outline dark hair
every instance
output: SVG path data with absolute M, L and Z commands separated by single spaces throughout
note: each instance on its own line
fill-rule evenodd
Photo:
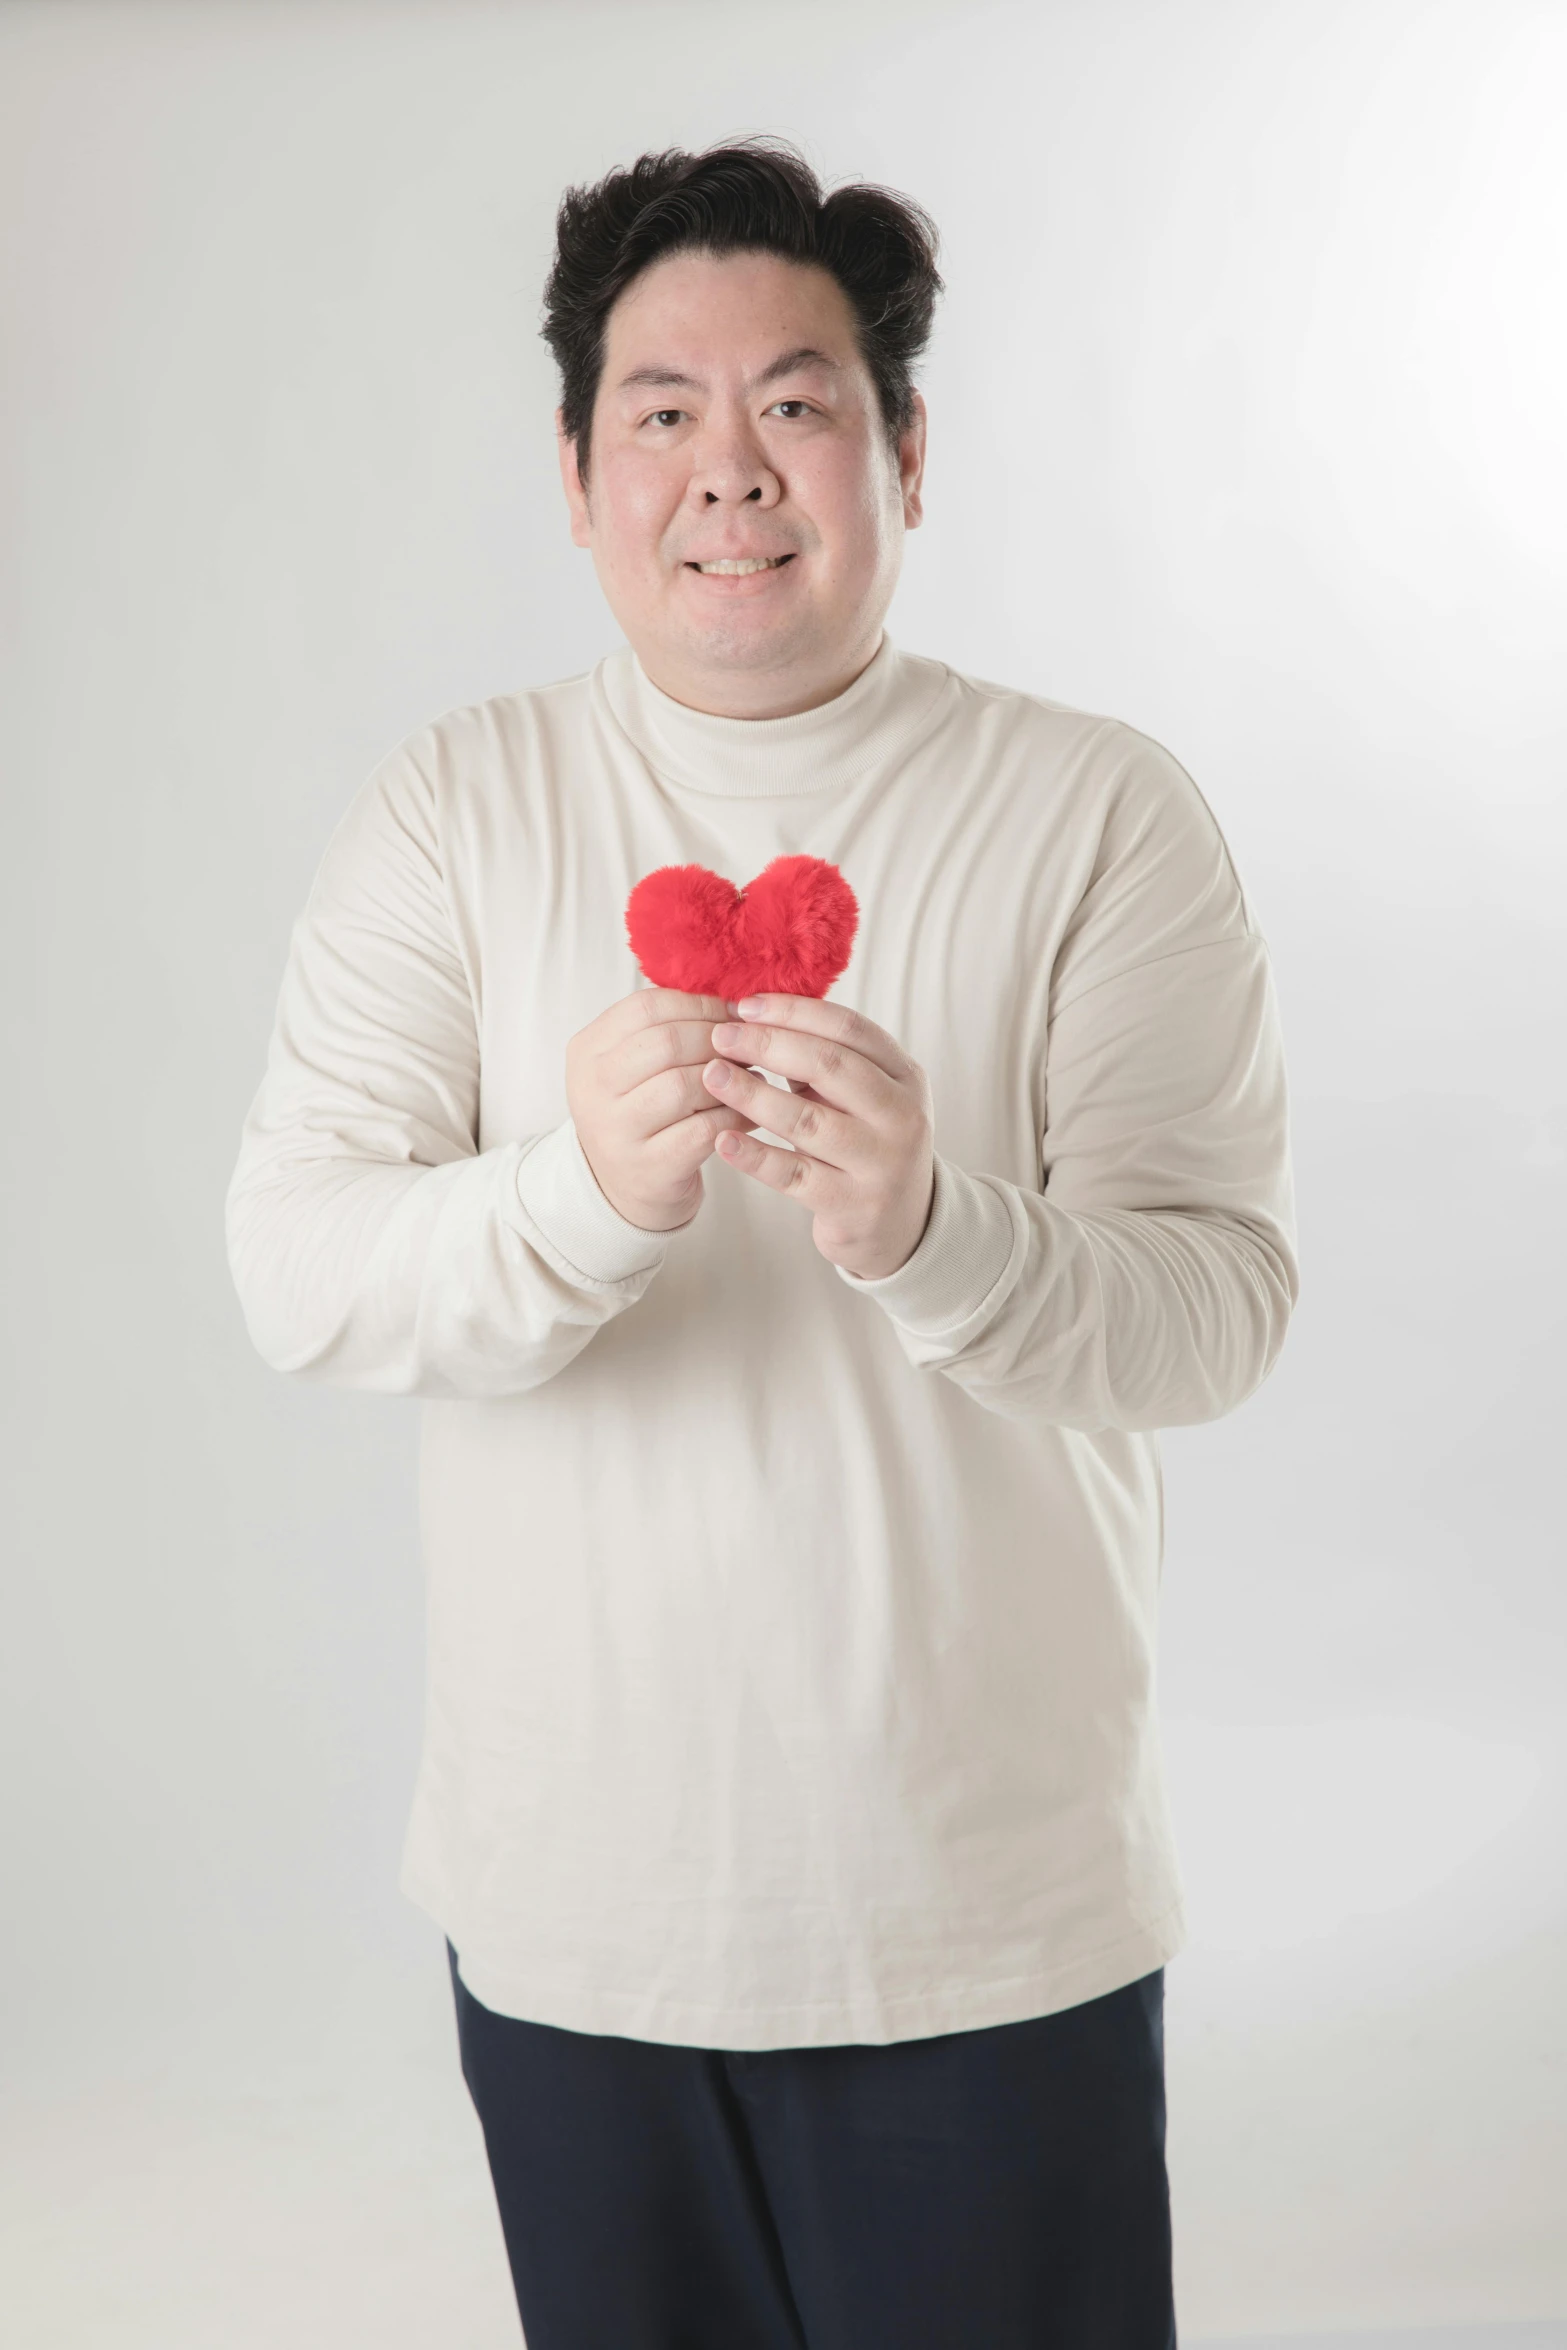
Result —
M 861 351 L 873 378 L 889 436 L 893 441 L 914 419 L 912 373 L 928 341 L 936 296 L 944 289 L 935 265 L 936 225 L 918 204 L 890 189 L 859 182 L 827 194 L 801 153 L 787 140 L 757 136 L 692 154 L 678 148 L 646 155 L 589 186 L 567 188 L 557 211 L 555 258 L 546 283 L 543 331 L 561 371 L 564 433 L 577 445 L 579 466 L 586 477 L 590 426 L 603 364 L 606 323 L 611 308 L 633 279 L 655 262 L 682 250 L 765 251 L 828 270 L 842 288 L 854 316 Z

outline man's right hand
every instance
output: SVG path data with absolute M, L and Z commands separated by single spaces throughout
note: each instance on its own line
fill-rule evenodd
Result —
M 702 1070 L 713 1057 L 712 1027 L 731 1018 L 724 999 L 663 988 L 641 988 L 616 1002 L 568 1040 L 566 1055 L 566 1093 L 579 1142 L 602 1192 L 623 1218 L 644 1229 L 667 1232 L 691 1220 L 704 1199 L 701 1167 L 723 1130 L 749 1131 L 756 1121 L 714 1100 L 702 1082 Z

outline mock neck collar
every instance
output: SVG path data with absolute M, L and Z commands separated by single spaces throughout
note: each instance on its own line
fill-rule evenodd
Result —
M 594 680 L 614 720 L 661 778 L 699 793 L 734 798 L 806 795 L 845 785 L 881 762 L 918 729 L 948 676 L 943 664 L 900 653 L 884 631 L 876 654 L 852 684 L 832 700 L 804 712 L 773 719 L 739 719 L 695 710 L 673 699 L 652 682 L 629 647 L 622 647 L 599 663 Z

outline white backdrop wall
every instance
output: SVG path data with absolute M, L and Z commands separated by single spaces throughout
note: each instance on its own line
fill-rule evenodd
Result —
M 559 503 L 538 307 L 558 191 L 648 147 L 766 128 L 797 136 L 826 177 L 882 177 L 935 211 L 950 285 L 925 379 L 933 420 L 927 511 L 890 624 L 909 648 L 1133 722 L 1171 747 L 1215 806 L 1273 949 L 1292 1078 L 1304 1293 L 1279 1369 L 1231 1420 L 1168 1436 L 1161 1695 L 1194 1935 L 1167 1978 L 1171 2161 L 1182 2337 L 1567 2317 L 1567 1938 L 1562 1421 L 1567 530 L 1567 8 L 1522 0 L 823 5 L 81 5 L 0 5 L 4 565 L 9 1545 L 1 1728 L 7 2305 L 32 2345 L 499 2345 L 517 2337 L 475 2124 L 458 2078 L 439 1940 L 394 1890 L 418 1740 L 421 1661 L 414 1404 L 294 1387 L 250 1352 L 223 1261 L 222 1198 L 262 1063 L 289 934 L 332 826 L 377 757 L 443 708 L 585 668 L 615 636 Z

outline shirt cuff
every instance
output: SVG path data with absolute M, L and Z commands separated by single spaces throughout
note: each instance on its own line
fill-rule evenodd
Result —
M 915 1335 L 936 1337 L 970 1321 L 1014 1262 L 1016 1236 L 1011 1212 L 1004 1196 L 983 1178 L 975 1176 L 934 1154 L 934 1194 L 926 1229 L 909 1259 L 893 1273 L 876 1279 L 861 1279 L 840 1266 L 833 1268 L 849 1288 L 875 1296 L 894 1321 Z
M 619 1214 L 602 1191 L 585 1156 L 572 1118 L 529 1145 L 516 1168 L 516 1193 L 528 1217 L 569 1273 L 590 1284 L 611 1284 L 656 1268 L 663 1260 L 673 1231 L 653 1231 L 635 1226 Z

